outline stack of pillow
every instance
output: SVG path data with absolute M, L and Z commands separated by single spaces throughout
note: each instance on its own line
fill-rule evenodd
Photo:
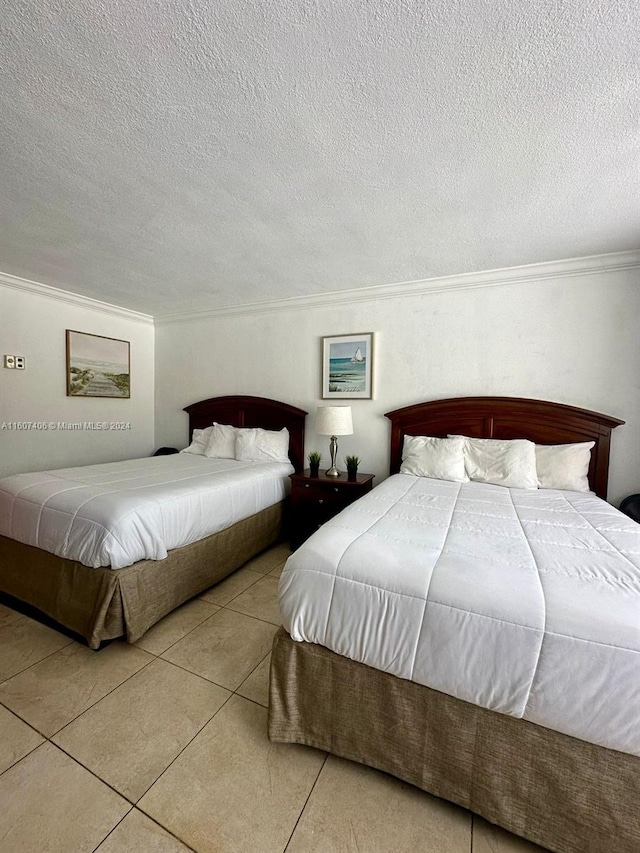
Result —
M 472 438 L 464 436 L 450 436 L 446 438 L 406 435 L 404 441 L 400 473 L 459 482 L 474 481 L 522 489 L 557 489 L 584 492 L 591 491 L 587 478 L 593 441 L 561 445 L 538 445 L 526 439 L 505 440 Z
M 215 423 L 204 429 L 194 429 L 191 444 L 181 452 L 213 458 L 260 462 L 289 462 L 288 452 L 289 446 L 289 431 L 285 428 L 279 431 L 266 430 L 261 428 L 240 428 L 229 425 Z

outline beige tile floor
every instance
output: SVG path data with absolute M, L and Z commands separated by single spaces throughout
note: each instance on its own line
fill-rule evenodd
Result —
M 273 744 L 266 738 L 267 697 L 271 640 L 278 626 L 277 580 L 290 551 L 280 544 L 251 561 L 224 581 L 163 619 L 133 647 L 118 641 L 97 653 L 0 604 L 0 848 L 14 853 L 185 853 L 329 853 L 343 851 L 388 853 L 541 853 L 541 849 L 494 827 L 471 814 L 377 771 L 302 746 Z

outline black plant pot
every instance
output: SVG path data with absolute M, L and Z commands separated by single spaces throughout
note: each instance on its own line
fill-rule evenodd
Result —
M 317 464 L 310 463 L 310 476 L 313 477 L 318 477 L 319 473 L 319 463 Z
M 357 469 L 353 470 L 348 470 L 347 475 L 348 473 L 348 481 L 353 482 L 357 481 Z

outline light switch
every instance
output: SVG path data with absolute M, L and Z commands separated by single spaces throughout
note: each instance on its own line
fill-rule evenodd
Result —
M 11 369 L 19 369 L 24 370 L 26 367 L 26 358 L 21 356 L 10 355 L 4 354 L 4 367 Z

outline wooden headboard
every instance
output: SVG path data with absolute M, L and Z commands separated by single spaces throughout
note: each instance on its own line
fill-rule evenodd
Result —
M 386 413 L 392 424 L 390 467 L 391 475 L 400 470 L 404 434 L 442 437 L 451 434 L 460 434 L 474 437 L 503 439 L 526 438 L 538 444 L 561 444 L 594 440 L 588 477 L 591 489 L 601 498 L 606 499 L 607 491 L 611 430 L 625 421 L 602 414 L 562 404 L 523 398 L 497 397 L 469 397 L 439 400 L 417 404 Z
M 289 457 L 297 473 L 304 468 L 304 438 L 306 411 L 278 401 L 254 396 L 221 396 L 197 402 L 183 409 L 189 416 L 189 435 L 191 439 L 194 429 L 203 429 L 215 422 L 240 427 L 260 427 L 271 430 L 279 430 L 286 427 L 290 433 Z

